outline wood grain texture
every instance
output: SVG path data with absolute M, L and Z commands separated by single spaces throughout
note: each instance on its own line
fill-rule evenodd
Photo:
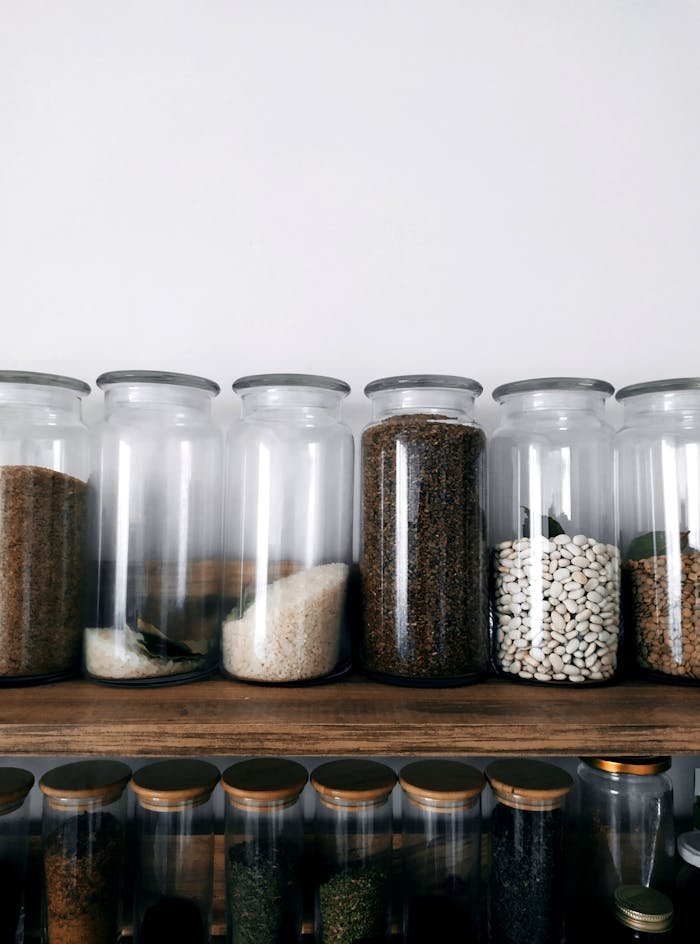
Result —
M 605 688 L 573 689 L 522 686 L 494 680 L 458 689 L 413 689 L 382 685 L 353 677 L 333 684 L 300 688 L 261 687 L 215 679 L 177 687 L 124 689 L 96 685 L 83 679 L 32 688 L 8 689 L 0 693 L 0 755 L 84 755 L 161 756 L 176 755 L 340 755 L 441 756 L 460 755 L 700 754 L 700 689 L 642 682 L 626 683 Z

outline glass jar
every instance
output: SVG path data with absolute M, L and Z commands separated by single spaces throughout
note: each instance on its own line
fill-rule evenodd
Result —
M 392 811 L 389 799 L 396 782 L 396 774 L 384 765 L 370 760 L 354 759 L 325 763 L 312 772 L 311 782 L 317 794 L 315 831 L 316 835 L 316 913 L 315 924 L 317 944 L 386 944 L 389 939 L 391 920 Z
M 678 838 L 677 843 L 678 854 L 682 862 L 676 881 L 676 893 L 675 897 L 678 935 L 680 941 L 691 941 L 697 936 L 698 918 L 698 910 L 700 906 L 700 832 L 694 831 L 682 833 Z
M 131 785 L 137 800 L 135 817 L 137 838 L 136 872 L 134 886 L 134 944 L 162 944 L 166 942 L 185 941 L 189 944 L 209 944 L 211 933 L 214 835 L 211 795 L 219 780 L 219 771 L 212 764 L 199 760 L 180 759 L 155 762 L 135 772 Z
M 114 761 L 90 760 L 63 765 L 48 772 L 41 779 L 39 785 L 44 795 L 42 826 L 44 877 L 44 944 L 72 944 L 77 941 L 92 944 L 116 944 L 122 931 L 122 906 L 126 802 L 125 787 L 132 775 L 128 765 Z
M 294 683 L 329 678 L 349 669 L 350 653 L 345 623 L 346 598 L 352 553 L 352 521 L 354 442 L 350 429 L 341 421 L 341 404 L 351 388 L 344 382 L 332 378 L 292 374 L 274 374 L 240 378 L 232 386 L 242 399 L 242 419 L 231 428 L 228 441 L 225 529 L 224 619 L 222 637 L 222 667 L 227 675 L 248 681 L 275 683 Z
M 460 377 L 419 375 L 387 378 L 369 383 L 364 391 L 372 403 L 373 419 L 362 435 L 362 544 L 360 558 L 364 605 L 363 663 L 368 672 L 384 681 L 407 684 L 448 685 L 474 681 L 486 671 L 488 662 L 488 614 L 485 518 L 485 435 L 474 419 L 474 402 L 483 389 L 475 381 Z
M 90 518 L 91 591 L 85 640 L 85 666 L 90 678 L 109 683 L 146 684 L 185 681 L 206 675 L 216 667 L 221 587 L 221 487 L 222 437 L 211 416 L 211 400 L 220 390 L 214 382 L 199 377 L 151 371 L 122 371 L 100 375 L 96 384 L 105 391 L 105 417 L 95 429 Z
M 81 415 L 81 399 L 91 391 L 88 385 L 72 378 L 42 373 L 0 371 L 0 684 L 51 681 L 74 674 L 80 669 L 85 579 L 84 566 L 87 517 L 88 436 Z
M 614 891 L 614 913 L 616 925 L 614 939 L 614 944 L 631 944 L 635 942 L 669 944 L 675 937 L 673 932 L 674 922 L 674 909 L 671 899 L 664 894 L 654 889 L 637 885 L 621 885 Z M 694 940 L 694 937 L 686 938 L 680 937 L 681 942 Z
M 227 796 L 225 861 L 228 944 L 298 944 L 301 938 L 303 913 L 302 860 L 304 849 L 304 826 L 301 794 L 308 780 L 308 773 L 303 766 L 290 760 L 275 758 L 259 758 L 233 764 L 223 773 L 222 784 Z
M 586 907 L 580 917 L 580 923 L 594 931 L 602 921 L 609 923 L 615 889 L 621 884 L 650 886 L 669 893 L 673 890 L 675 874 L 675 848 L 672 781 L 666 772 L 671 766 L 671 757 L 617 758 L 584 758 L 578 768 L 579 798 L 578 828 L 579 856 L 579 873 L 578 892 Z
M 604 381 L 574 378 L 547 378 L 510 383 L 494 389 L 493 398 L 503 406 L 503 418 L 490 443 L 490 534 L 492 569 L 492 650 L 495 667 L 507 678 L 553 684 L 590 684 L 610 680 L 616 672 L 620 631 L 620 582 L 614 495 L 613 431 L 604 418 L 605 402 L 614 389 Z
M 29 829 L 27 797 L 34 783 L 34 776 L 28 771 L 13 767 L 0 767 L 0 890 L 1 894 L 0 917 L 0 944 L 23 944 L 25 925 L 25 884 Z
M 490 764 L 486 771 L 495 799 L 491 820 L 490 944 L 563 944 L 565 937 L 565 918 L 567 887 L 567 867 L 565 842 L 566 824 L 565 801 L 574 781 L 562 768 L 535 760 L 502 760 Z
M 622 388 L 616 398 L 624 404 L 624 423 L 617 436 L 621 545 L 623 551 L 625 591 L 633 660 L 644 671 L 677 681 L 700 681 L 700 377 L 638 384 Z
M 402 850 L 403 938 L 405 944 L 424 944 L 429 941 L 461 941 L 465 944 L 478 944 L 481 940 L 481 899 L 480 892 L 481 842 L 481 793 L 485 783 L 484 774 L 467 764 L 446 760 L 412 762 L 400 771 L 399 781 L 403 789 L 402 818 Z

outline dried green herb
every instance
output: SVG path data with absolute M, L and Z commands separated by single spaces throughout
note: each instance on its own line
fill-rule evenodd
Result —
M 176 643 L 169 639 L 156 627 L 139 618 L 137 622 L 138 632 L 141 637 L 139 643 L 145 655 L 160 658 L 166 658 L 172 661 L 190 661 L 196 657 L 187 645 L 180 643 Z
M 230 848 L 228 855 L 227 885 L 230 937 L 231 944 L 297 944 L 300 935 L 302 915 L 302 897 L 297 855 L 294 850 L 278 846 L 268 849 L 254 849 L 251 843 L 237 843 Z
M 389 879 L 388 872 L 379 866 L 369 866 L 335 874 L 321 884 L 319 890 L 320 931 L 319 944 L 385 944 L 387 937 L 388 915 L 390 899 Z
M 541 525 L 538 533 L 550 539 L 566 532 L 558 520 L 550 516 L 541 516 Z M 531 516 L 529 508 L 525 506 L 521 506 L 521 523 L 520 521 L 521 534 L 523 538 L 531 538 Z
M 654 557 L 666 556 L 668 547 L 667 542 L 667 531 L 656 531 L 643 534 L 632 540 L 628 548 L 626 556 L 628 560 L 642 560 Z M 681 553 L 690 549 L 689 538 L 689 531 L 680 531 L 679 536 L 679 548 Z

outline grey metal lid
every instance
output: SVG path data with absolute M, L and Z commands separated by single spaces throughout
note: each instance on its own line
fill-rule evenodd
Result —
M 151 370 L 124 370 L 104 373 L 99 376 L 96 381 L 97 386 L 101 389 L 121 383 L 138 383 L 161 384 L 189 387 L 206 391 L 216 396 L 220 393 L 220 387 L 217 383 L 201 376 L 172 372 L 166 372 Z
M 656 381 L 644 382 L 626 386 L 620 389 L 616 395 L 616 399 L 620 401 L 645 394 L 670 392 L 688 390 L 700 390 L 700 377 L 691 377 L 689 378 L 675 378 Z
M 495 401 L 500 402 L 506 397 L 515 394 L 539 391 L 582 391 L 597 392 L 610 397 L 614 392 L 614 387 L 606 381 L 592 378 L 566 377 L 548 377 L 523 380 L 500 385 L 493 390 L 492 396 Z
M 453 375 L 429 374 L 418 374 L 416 375 L 399 375 L 382 378 L 372 381 L 365 386 L 364 393 L 368 397 L 375 393 L 394 389 L 421 388 L 462 390 L 470 392 L 476 397 L 480 396 L 483 391 L 482 385 L 470 378 Z
M 271 373 L 267 374 L 249 375 L 236 379 L 231 388 L 237 393 L 244 390 L 260 387 L 312 387 L 326 389 L 341 393 L 346 396 L 350 393 L 351 388 L 347 383 L 339 379 L 322 375 L 287 373 Z
M 76 378 L 65 376 L 40 372 L 5 370 L 0 372 L 0 383 L 28 384 L 46 386 L 58 387 L 72 390 L 82 395 L 89 395 L 92 389 L 88 384 Z

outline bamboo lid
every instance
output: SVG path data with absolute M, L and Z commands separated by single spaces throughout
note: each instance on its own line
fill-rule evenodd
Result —
M 49 771 L 40 779 L 39 786 L 42 792 L 52 801 L 51 805 L 55 806 L 61 801 L 72 803 L 83 801 L 87 803 L 98 802 L 105 804 L 113 802 L 121 795 L 132 774 L 130 767 L 122 762 L 110 760 L 88 760 L 62 765 Z
M 296 801 L 303 790 L 308 780 L 308 773 L 305 767 L 296 762 L 282 758 L 257 758 L 232 764 L 222 775 L 222 786 L 234 805 L 242 807 L 276 805 L 280 803 L 290 803 Z
M 436 801 L 446 803 L 468 803 L 480 794 L 485 785 L 485 778 L 483 773 L 471 766 L 460 762 L 447 760 L 426 760 L 410 763 L 400 771 L 399 782 L 406 793 L 417 801 Z
M 131 782 L 131 788 L 136 795 L 141 806 L 152 811 L 168 811 L 193 805 L 201 805 L 209 799 L 220 778 L 220 773 L 214 765 L 204 761 L 193 759 L 175 759 L 156 762 L 141 768 L 135 773 Z
M 325 763 L 316 768 L 311 775 L 311 784 L 321 797 L 330 802 L 375 803 L 384 800 L 389 796 L 397 781 L 396 774 L 386 765 L 373 761 L 361 759 L 347 759 Z
M 536 760 L 524 759 L 499 760 L 489 765 L 486 771 L 486 776 L 498 800 L 512 807 L 535 810 L 560 806 L 573 785 L 573 780 L 567 772 L 557 766 Z
M 14 767 L 0 767 L 0 814 L 4 815 L 17 809 L 21 806 L 32 787 L 35 779 L 33 774 L 23 769 Z
M 671 756 L 654 756 L 652 757 L 617 757 L 605 758 L 583 757 L 582 761 L 591 767 L 611 773 L 639 775 L 652 775 L 669 770 L 671 766 Z

